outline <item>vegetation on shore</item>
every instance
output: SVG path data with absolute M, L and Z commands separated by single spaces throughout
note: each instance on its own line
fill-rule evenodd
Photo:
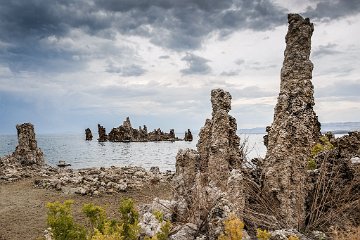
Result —
M 157 211 L 153 213 L 155 217 L 161 225 L 160 230 L 153 236 L 145 236 L 141 231 L 139 223 L 139 214 L 132 199 L 123 199 L 120 203 L 119 207 L 120 219 L 111 219 L 107 217 L 104 208 L 91 203 L 83 205 L 82 210 L 89 223 L 87 227 L 75 222 L 72 213 L 72 205 L 75 201 L 67 200 L 63 203 L 57 201 L 48 203 L 47 223 L 49 227 L 49 233 L 52 239 L 57 240 L 66 240 L 70 239 L 77 240 L 135 240 L 139 239 L 150 240 L 165 240 L 169 239 L 172 226 L 170 222 L 164 220 L 163 212 Z M 219 236 L 218 240 L 240 240 L 244 238 L 244 222 L 234 215 L 230 215 L 224 222 L 224 232 Z M 333 239 L 338 240 L 353 240 L 360 239 L 360 227 L 343 230 L 333 230 L 332 235 Z M 256 232 L 256 238 L 259 240 L 267 240 L 271 239 L 271 232 L 258 228 Z M 299 236 L 291 235 L 286 239 L 291 240 L 299 240 Z
M 77 240 L 137 240 L 141 236 L 139 221 L 139 214 L 132 199 L 123 199 L 120 203 L 119 207 L 120 219 L 111 219 L 107 217 L 104 209 L 91 203 L 83 205 L 82 211 L 90 224 L 88 228 L 75 222 L 72 214 L 71 207 L 73 203 L 73 200 L 68 200 L 63 203 L 57 202 L 52 202 L 47 204 L 48 211 L 47 216 L 47 223 L 49 227 L 49 232 L 52 239 L 57 240 L 66 240 L 70 239 Z M 149 240 L 164 240 L 168 239 L 171 227 L 171 223 L 167 221 L 164 221 L 162 213 L 158 212 L 154 212 L 154 215 L 161 225 L 161 229 L 152 236 L 144 236 L 144 239 Z

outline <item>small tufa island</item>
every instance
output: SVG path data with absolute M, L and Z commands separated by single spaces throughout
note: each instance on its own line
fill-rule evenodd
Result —
M 99 134 L 98 142 L 104 142 L 108 141 L 113 142 L 146 142 L 169 141 L 192 141 L 193 137 L 189 128 L 187 132 L 186 130 L 184 139 L 180 139 L 177 137 L 175 135 L 174 129 L 170 129 L 170 133 L 163 132 L 160 128 L 156 129 L 149 133 L 146 124 L 142 128 L 140 125 L 138 129 L 133 129 L 129 118 L 128 116 L 121 126 L 112 129 L 108 135 L 106 133 L 106 129 L 102 125 L 98 124 L 98 136 Z M 92 140 L 93 137 L 90 129 L 88 128 L 85 130 L 86 140 Z

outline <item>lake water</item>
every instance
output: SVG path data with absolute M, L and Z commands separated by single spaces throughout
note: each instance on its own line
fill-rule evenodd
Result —
M 162 171 L 169 170 L 175 170 L 175 160 L 178 150 L 187 148 L 196 149 L 198 138 L 195 133 L 194 141 L 190 142 L 181 141 L 175 142 L 142 142 L 118 143 L 108 142 L 100 143 L 96 140 L 98 136 L 94 136 L 94 141 L 85 141 L 85 136 L 81 134 L 75 135 L 68 134 L 58 135 L 44 135 L 38 134 L 36 137 L 38 145 L 44 153 L 46 161 L 49 165 L 55 166 L 60 160 L 64 160 L 72 165 L 73 168 L 103 167 L 118 166 L 140 166 L 148 169 L 153 166 L 158 166 Z M 262 142 L 263 134 L 239 134 L 242 141 L 246 139 L 248 148 L 248 158 L 259 157 L 264 157 L 266 149 Z M 17 144 L 17 135 L 0 135 L 0 156 L 11 154 L 14 151 Z M 176 135 L 179 137 L 184 137 L 179 134 Z

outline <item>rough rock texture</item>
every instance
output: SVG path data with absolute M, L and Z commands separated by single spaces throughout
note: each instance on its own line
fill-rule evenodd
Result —
M 20 179 L 24 177 L 29 177 L 35 172 L 39 170 L 44 164 L 44 157 L 41 149 L 37 147 L 37 142 L 35 136 L 34 127 L 30 122 L 15 126 L 17 127 L 18 144 L 15 150 L 11 155 L 0 158 L 0 180 L 7 181 L 11 182 Z
M 114 128 L 110 131 L 109 136 L 109 141 L 116 142 L 120 142 L 120 141 L 124 142 L 128 142 L 133 138 L 134 132 L 133 134 L 133 129 L 131 125 L 130 119 L 127 117 L 123 124 L 117 128 Z
M 5 156 L 0 158 L 0 185 L 3 181 L 5 183 L 14 182 L 20 180 L 24 178 L 30 178 L 36 176 L 46 176 L 50 174 L 52 167 L 45 165 L 39 165 L 35 164 L 31 165 L 23 165 L 17 161 L 18 160 L 11 155 L 8 156 Z
M 15 150 L 15 152 L 11 155 L 14 157 L 23 165 L 34 165 L 32 164 L 43 165 L 44 163 L 44 159 L 42 151 L 37 146 L 37 142 L 35 138 L 34 126 L 30 123 L 23 123 L 25 124 L 18 125 L 16 126 L 17 130 L 18 141 L 18 145 Z
M 294 239 L 305 240 L 311 240 L 311 239 L 300 233 L 297 230 L 293 229 L 280 229 L 282 230 L 277 230 L 270 232 L 271 234 L 271 236 L 269 240 L 287 240 L 291 237 L 296 238 Z
M 148 236 L 153 236 L 158 232 L 160 231 L 162 225 L 156 218 L 154 214 L 156 212 L 161 212 L 163 215 L 163 220 L 166 221 L 172 221 L 173 212 L 170 210 L 174 208 L 173 207 L 175 203 L 174 201 L 165 200 L 161 200 L 157 198 L 155 198 L 151 204 L 146 204 L 141 206 L 139 211 L 141 216 L 139 224 L 143 232 Z
M 128 116 L 121 126 L 112 129 L 110 133 L 109 132 L 108 140 L 112 142 L 136 142 L 159 141 L 177 141 L 179 140 L 175 135 L 174 129 L 170 129 L 170 133 L 164 133 L 160 128 L 148 133 L 148 131 L 146 126 L 145 124 L 143 128 L 139 127 L 139 129 L 133 129 L 129 118 Z
M 108 140 L 108 137 L 106 133 L 106 129 L 102 126 L 99 123 L 98 125 L 98 137 L 99 135 L 98 141 L 100 142 L 104 142 Z
M 195 224 L 189 223 L 182 225 L 175 228 L 174 231 L 175 233 L 170 236 L 170 240 L 184 240 L 195 239 L 195 236 L 197 232 L 197 228 L 198 228 Z M 196 239 L 198 239 L 197 237 Z
M 267 152 L 264 163 L 263 178 L 263 188 L 273 193 L 279 204 L 278 209 L 281 221 L 285 227 L 297 228 L 303 226 L 305 218 L 306 178 L 306 169 L 312 146 L 318 141 L 320 134 L 320 124 L 316 115 L 313 109 L 314 104 L 313 87 L 311 80 L 312 76 L 313 65 L 309 59 L 311 48 L 311 38 L 314 27 L 312 23 L 307 19 L 303 19 L 299 14 L 288 14 L 288 21 L 289 25 L 286 37 L 286 44 L 285 57 L 281 71 L 281 78 L 280 91 L 275 109 L 274 120 L 269 130 L 267 141 Z
M 85 130 L 86 141 L 90 141 L 94 138 L 93 137 L 91 130 L 88 128 L 86 129 Z
M 211 91 L 211 101 L 213 110 L 211 120 L 207 119 L 204 126 L 199 133 L 200 138 L 197 145 L 201 160 L 201 168 L 210 173 L 216 178 L 212 181 L 218 182 L 222 186 L 229 173 L 229 170 L 233 169 L 240 168 L 242 161 L 244 157 L 242 152 L 240 150 L 240 139 L 236 134 L 237 126 L 236 119 L 229 115 L 228 114 L 231 108 L 231 95 L 221 89 L 216 89 Z
M 181 140 L 176 137 L 175 136 L 174 129 L 171 129 L 169 133 L 164 132 L 159 128 L 154 130 L 148 134 L 148 138 L 147 141 L 178 141 Z
M 133 189 L 139 190 L 146 184 L 156 184 L 169 182 L 173 176 L 173 172 L 158 172 L 154 173 L 146 170 L 140 167 L 115 167 L 105 168 L 97 168 L 81 169 L 77 170 L 73 169 L 61 169 L 57 168 L 52 170 L 51 174 L 47 174 L 38 179 L 35 180 L 34 185 L 39 188 L 53 189 L 56 190 L 71 194 L 92 195 L 97 195 L 106 193 L 109 194 L 117 192 L 122 192 Z
M 339 154 L 343 157 L 359 157 L 360 155 L 360 134 L 359 130 L 354 132 L 349 132 L 348 135 L 345 135 L 342 137 L 334 139 L 333 144 L 333 145 L 339 149 Z
M 178 221 L 194 224 L 197 226 L 198 232 L 203 232 L 211 239 L 217 239 L 218 235 L 223 231 L 223 220 L 232 213 L 241 218 L 243 213 L 244 203 L 244 199 L 242 180 L 242 174 L 240 169 L 243 158 L 243 154 L 240 150 L 240 139 L 236 134 L 237 123 L 235 119 L 228 114 L 231 107 L 231 95 L 227 92 L 221 89 L 216 89 L 211 91 L 211 100 L 213 108 L 212 119 L 207 119 L 205 125 L 201 130 L 199 135 L 200 137 L 197 147 L 197 151 L 188 149 L 179 151 L 176 158 L 176 173 L 174 178 L 175 190 L 175 195 L 174 197 L 177 202 L 176 211 Z
M 184 140 L 185 141 L 192 141 L 193 140 L 193 136 L 189 128 L 185 133 Z
M 263 137 L 263 141 L 265 146 L 267 147 L 268 145 L 268 134 L 271 129 L 271 127 L 269 126 L 267 126 L 266 129 L 267 134 Z

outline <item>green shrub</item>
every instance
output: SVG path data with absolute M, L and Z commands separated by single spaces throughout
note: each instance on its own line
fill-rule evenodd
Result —
M 77 240 L 86 240 L 87 233 L 84 227 L 79 225 L 74 222 L 71 212 L 71 206 L 74 202 L 70 200 L 66 200 L 63 204 L 57 201 L 52 203 L 48 203 L 46 207 L 47 207 L 48 211 L 47 224 L 51 227 L 51 231 L 55 240 L 66 240 L 70 239 Z
M 88 239 L 93 240 L 135 240 L 139 239 L 140 233 L 139 218 L 139 214 L 135 207 L 134 202 L 130 199 L 125 199 L 120 202 L 119 211 L 120 215 L 121 215 L 119 220 L 111 219 L 106 218 L 106 213 L 104 209 L 91 203 L 83 205 L 82 211 L 89 220 L 92 228 L 88 231 L 82 226 L 75 223 L 71 211 L 71 206 L 74 201 L 68 200 L 63 203 L 55 202 L 47 204 L 48 212 L 47 223 L 51 228 L 51 232 L 54 237 L 54 240 L 84 240 Z M 163 214 L 158 211 L 153 213 L 161 225 L 160 231 L 155 234 L 152 238 L 146 238 L 150 240 L 167 240 L 170 233 L 171 223 L 163 220 Z
M 106 214 L 104 209 L 91 203 L 87 204 L 84 204 L 82 210 L 82 211 L 90 221 L 91 225 L 93 229 L 96 229 L 102 233 L 104 233 L 104 228 L 106 221 Z
M 257 233 L 256 238 L 257 236 L 258 240 L 269 240 L 271 236 L 271 232 L 270 234 L 267 230 L 263 230 L 259 228 L 257 229 Z
M 311 156 L 314 157 L 320 153 L 326 151 L 328 151 L 334 149 L 334 147 L 330 142 L 328 138 L 329 137 L 323 136 L 319 138 L 320 142 L 320 143 L 315 144 L 311 150 Z
M 328 138 L 329 137 L 323 136 L 319 139 L 320 141 L 321 142 L 316 144 L 312 147 L 311 152 L 311 157 L 308 161 L 308 169 L 311 170 L 315 170 L 317 167 L 317 163 L 315 159 L 315 158 L 319 153 L 332 150 L 334 147 L 330 142 Z
M 153 214 L 155 217 L 160 223 L 163 222 L 163 218 L 164 216 L 162 212 L 157 210 L 153 212 Z
M 113 224 L 109 221 L 106 221 L 104 225 L 103 232 L 98 231 L 100 230 L 95 229 L 92 238 L 91 236 L 91 240 L 124 240 L 126 239 L 122 236 L 121 235 L 121 229 L 118 224 L 112 225 L 110 224 Z
M 171 221 L 164 221 L 161 227 L 159 232 L 156 233 L 156 240 L 167 240 L 169 237 L 170 232 L 172 225 L 170 222 Z
M 140 229 L 138 222 L 139 215 L 137 211 L 134 206 L 132 199 L 123 199 L 120 204 L 119 211 L 121 215 L 121 222 L 120 220 L 121 226 L 121 236 L 122 236 L 127 240 L 136 240 L 138 237 Z
M 308 161 L 308 169 L 311 170 L 315 170 L 317 168 L 317 164 L 315 160 L 312 158 L 311 157 Z

